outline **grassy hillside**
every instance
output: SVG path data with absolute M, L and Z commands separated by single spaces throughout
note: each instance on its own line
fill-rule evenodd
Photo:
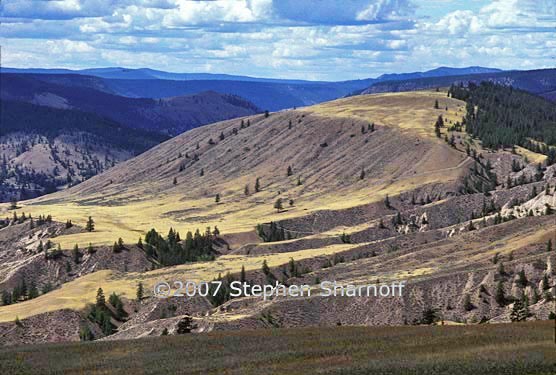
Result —
M 404 93 L 349 98 L 303 109 L 227 121 L 187 132 L 164 143 L 106 173 L 69 190 L 25 205 L 24 210 L 31 212 L 48 212 L 59 218 L 66 218 L 81 224 L 89 214 L 97 221 L 98 232 L 78 234 L 58 239 L 67 249 L 75 243 L 110 243 L 119 237 L 130 243 L 154 226 L 165 233 L 171 225 L 182 232 L 217 225 L 224 234 L 251 231 L 259 223 L 298 217 L 324 209 L 341 209 L 383 200 L 387 194 L 394 195 L 419 187 L 442 183 L 455 183 L 465 169 L 466 156 L 435 138 L 433 124 L 439 113 L 452 122 L 463 114 L 463 102 L 446 97 L 444 93 L 429 92 L 416 95 Z M 272 207 L 278 197 L 284 201 L 286 209 L 279 213 Z M 442 103 L 441 109 L 433 109 L 435 99 Z M 260 192 L 255 192 L 255 181 L 260 178 Z M 288 166 L 292 167 L 292 176 L 287 176 Z M 220 194 L 220 203 L 215 202 L 215 195 Z M 367 130 L 373 122 L 376 131 Z M 361 170 L 365 171 L 366 177 L 361 181 Z M 251 191 L 245 196 L 245 186 Z
M 140 373 L 151 374 L 175 373 L 232 374 L 301 374 L 312 373 L 335 374 L 456 374 L 460 375 L 473 374 L 548 374 L 556 372 L 556 356 L 552 335 L 552 321 L 512 324 L 501 324 L 458 327 L 454 326 L 419 327 L 337 327 L 246 331 L 150 338 L 137 340 L 72 344 L 41 345 L 0 349 L 0 368 L 6 373 L 33 374 L 39 367 L 44 374 L 62 373 L 71 374 L 100 372 L 106 374 Z
M 80 261 L 65 251 L 66 268 L 78 272 L 59 288 L 32 299 L 19 298 L 17 303 L 0 307 L 0 329 L 10 333 L 10 340 L 32 343 L 35 337 L 57 340 L 36 326 L 36 321 L 63 308 L 80 310 L 93 301 L 100 286 L 108 296 L 112 291 L 128 299 L 128 321 L 120 320 L 118 332 L 110 332 L 115 340 L 161 334 L 164 327 L 172 334 L 181 316 L 190 312 L 199 325 L 198 332 L 276 327 L 302 327 L 307 326 L 428 324 L 435 321 L 466 323 L 511 321 L 523 300 L 529 318 L 548 319 L 554 288 L 553 214 L 556 203 L 554 166 L 528 164 L 519 152 L 531 160 L 543 157 L 531 151 L 488 150 L 456 125 L 465 115 L 465 104 L 441 91 L 418 92 L 357 96 L 305 108 L 220 122 L 184 133 L 104 173 L 66 191 L 22 203 L 16 214 L 51 214 L 61 225 L 68 219 L 82 228 L 88 216 L 95 218 L 95 230 L 90 232 L 77 228 L 48 239 L 68 251 L 77 243 L 83 250 L 90 242 L 99 256 L 84 253 Z M 220 275 L 227 280 L 238 279 L 243 266 L 247 280 L 261 284 L 275 279 L 287 284 L 307 284 L 317 291 L 319 280 L 335 280 L 343 284 L 377 284 L 407 280 L 407 291 L 403 298 L 329 298 L 315 295 L 305 298 L 279 298 L 267 301 L 249 297 L 217 300 L 159 299 L 150 296 L 155 282 L 181 280 L 209 281 Z M 154 226 L 164 236 L 172 227 L 183 234 L 208 227 L 220 229 L 215 260 L 202 260 L 165 268 L 155 259 L 149 268 L 144 262 L 134 268 L 95 259 L 145 259 L 136 241 Z M 5 262 L 10 262 L 10 276 L 0 283 L 13 289 L 19 278 L 27 277 L 25 263 L 59 276 L 63 263 L 43 257 L 37 247 L 46 234 L 8 219 L 0 233 L 21 228 L 24 245 L 6 243 Z M 138 282 L 145 286 L 145 299 L 133 301 Z M 120 237 L 127 246 L 125 253 L 110 246 Z M 10 330 L 16 317 L 22 318 L 23 330 Z M 278 228 L 273 242 L 262 242 L 272 228 Z M 70 337 L 78 339 L 79 324 L 74 323 Z M 14 214 L 3 205 L 1 216 Z M 440 115 L 444 125 L 434 129 Z

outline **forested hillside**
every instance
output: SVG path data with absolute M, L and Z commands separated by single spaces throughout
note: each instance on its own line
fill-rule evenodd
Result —
M 121 161 L 128 159 L 167 139 L 165 135 L 141 130 L 131 129 L 94 114 L 68 109 L 59 109 L 18 102 L 3 100 L 0 105 L 0 121 L 2 125 L 0 129 L 0 202 L 12 199 L 26 199 L 54 191 L 60 187 L 77 183 L 104 171 Z
M 556 162 L 556 149 L 550 145 L 556 145 L 556 105 L 544 99 L 513 87 L 497 85 L 489 82 L 483 82 L 478 85 L 471 83 L 466 87 L 462 85 L 451 85 L 448 95 L 467 102 L 467 113 L 465 119 L 466 131 L 470 134 L 480 138 L 485 146 L 491 148 L 509 147 L 516 145 L 547 155 L 549 164 Z

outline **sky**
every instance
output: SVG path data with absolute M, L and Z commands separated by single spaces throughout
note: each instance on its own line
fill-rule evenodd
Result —
M 159 0 L 2 0 L 0 7 L 0 44 L 2 48 L 2 66 L 25 68 L 68 68 L 73 69 L 116 66 L 135 68 L 145 67 L 174 72 L 199 72 L 237 74 L 249 76 L 333 81 L 374 77 L 384 73 L 423 71 L 442 66 L 462 67 L 475 65 L 505 69 L 531 69 L 556 67 L 556 0 L 376 0 L 372 1 L 352 0 L 239 0 L 219 1 Z

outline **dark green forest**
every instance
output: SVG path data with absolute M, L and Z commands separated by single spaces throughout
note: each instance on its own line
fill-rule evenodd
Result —
M 481 139 L 485 147 L 496 149 L 516 145 L 522 146 L 535 152 L 542 153 L 549 156 L 549 164 L 556 162 L 556 149 L 549 146 L 556 145 L 556 105 L 542 98 L 508 86 L 497 85 L 490 82 L 483 82 L 478 85 L 471 83 L 466 87 L 462 85 L 451 85 L 447 95 L 467 102 L 467 114 L 464 120 L 467 132 L 473 136 Z
M 168 266 L 203 260 L 213 260 L 216 254 L 213 248 L 213 243 L 219 232 L 216 228 L 212 233 L 209 227 L 204 234 L 197 230 L 193 233 L 188 231 L 185 239 L 182 243 L 179 233 L 172 228 L 170 228 L 168 235 L 166 239 L 153 228 L 145 235 L 145 244 L 140 243 L 139 246 L 143 248 L 149 256 L 159 261 L 161 265 Z
M 15 132 L 22 132 L 28 134 L 40 134 L 52 139 L 61 134 L 73 132 L 86 132 L 98 137 L 99 141 L 120 148 L 133 151 L 136 155 L 169 138 L 162 134 L 129 128 L 94 114 L 70 109 L 60 109 L 7 100 L 2 100 L 0 104 L 0 121 L 2 125 L 0 129 L 0 137 Z

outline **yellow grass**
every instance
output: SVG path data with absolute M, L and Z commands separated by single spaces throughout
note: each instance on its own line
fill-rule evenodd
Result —
M 128 298 L 135 298 L 137 284 L 141 281 L 149 294 L 156 283 L 162 281 L 171 283 L 175 281 L 211 281 L 220 274 L 224 275 L 228 272 L 233 273 L 239 273 L 243 265 L 246 271 L 260 270 L 264 259 L 271 268 L 285 264 L 292 258 L 296 261 L 322 255 L 331 255 L 361 245 L 341 244 L 314 249 L 252 257 L 236 255 L 226 255 L 219 258 L 215 261 L 195 263 L 170 267 L 143 273 L 120 273 L 109 270 L 98 271 L 79 278 L 73 281 L 63 284 L 61 288 L 40 296 L 35 299 L 11 305 L 0 307 L 0 322 L 13 321 L 17 316 L 21 319 L 41 313 L 64 309 L 82 310 L 87 304 L 95 301 L 97 291 L 100 286 L 102 288 L 106 296 L 114 292 Z
M 442 115 L 447 125 L 449 121 L 460 121 L 465 112 L 465 103 L 459 100 L 447 97 L 446 92 L 422 91 L 391 93 L 365 95 L 340 99 L 316 105 L 308 108 L 312 112 L 327 116 L 338 117 L 357 117 L 377 124 L 395 127 L 409 133 L 430 138 L 436 139 L 433 125 L 438 115 Z M 439 101 L 439 109 L 433 109 L 435 99 Z
M 523 157 L 526 157 L 530 163 L 543 163 L 547 158 L 547 156 L 545 155 L 534 152 L 527 149 L 519 146 L 515 146 L 515 147 L 517 154 Z

